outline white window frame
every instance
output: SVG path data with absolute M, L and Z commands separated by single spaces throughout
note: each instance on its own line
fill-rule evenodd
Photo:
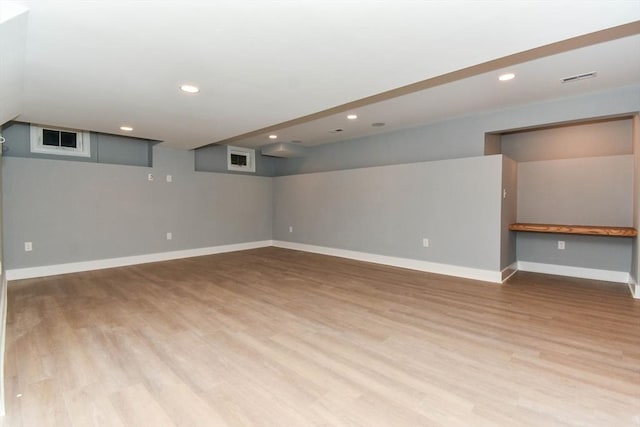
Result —
M 242 147 L 227 146 L 227 169 L 231 171 L 255 172 L 255 150 Z M 231 159 L 231 154 L 245 156 L 247 157 L 247 166 L 242 166 L 232 164 Z
M 30 151 L 34 153 L 69 156 L 90 157 L 90 132 L 85 132 L 71 129 L 59 128 L 47 126 L 31 125 L 30 128 Z M 77 148 L 65 147 L 58 147 L 43 145 L 43 131 L 44 129 L 62 132 L 75 133 L 76 136 Z

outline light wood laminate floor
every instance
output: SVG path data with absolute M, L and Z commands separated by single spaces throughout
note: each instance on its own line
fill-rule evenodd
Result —
M 7 426 L 368 426 L 640 426 L 640 301 L 633 300 L 623 285 L 521 273 L 502 286 L 274 248 L 255 250 L 15 282 L 10 283 L 6 358 Z

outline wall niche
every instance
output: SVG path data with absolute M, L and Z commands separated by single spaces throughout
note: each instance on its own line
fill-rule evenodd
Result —
M 577 275 L 588 270 L 604 272 L 597 278 L 622 282 L 630 270 L 634 235 L 633 222 L 634 209 L 633 205 L 634 165 L 632 116 L 627 115 L 487 133 L 485 139 L 485 155 L 501 154 L 515 163 L 516 173 L 503 175 L 503 188 L 515 189 L 515 211 L 508 220 L 503 221 L 503 233 L 516 243 L 505 246 L 503 259 L 517 260 L 517 269 L 542 272 L 565 271 L 569 267 Z M 538 227 L 537 232 L 513 232 L 508 227 L 514 223 L 559 225 L 556 227 Z M 570 225 L 595 226 L 590 229 L 571 229 Z

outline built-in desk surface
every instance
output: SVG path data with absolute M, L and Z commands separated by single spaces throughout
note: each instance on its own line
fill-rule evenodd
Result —
M 632 227 L 602 226 L 575 225 L 553 224 L 516 223 L 515 223 L 509 226 L 509 230 L 516 231 L 536 232 L 545 233 L 574 234 L 587 235 L 617 236 L 620 237 L 630 237 L 637 236 L 637 230 Z

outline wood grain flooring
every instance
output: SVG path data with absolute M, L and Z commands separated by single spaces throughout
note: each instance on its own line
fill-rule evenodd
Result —
M 640 301 L 631 299 L 625 286 L 520 272 L 502 286 L 274 248 L 263 249 L 14 282 L 10 283 L 6 358 L 7 426 L 554 426 L 640 426 Z

